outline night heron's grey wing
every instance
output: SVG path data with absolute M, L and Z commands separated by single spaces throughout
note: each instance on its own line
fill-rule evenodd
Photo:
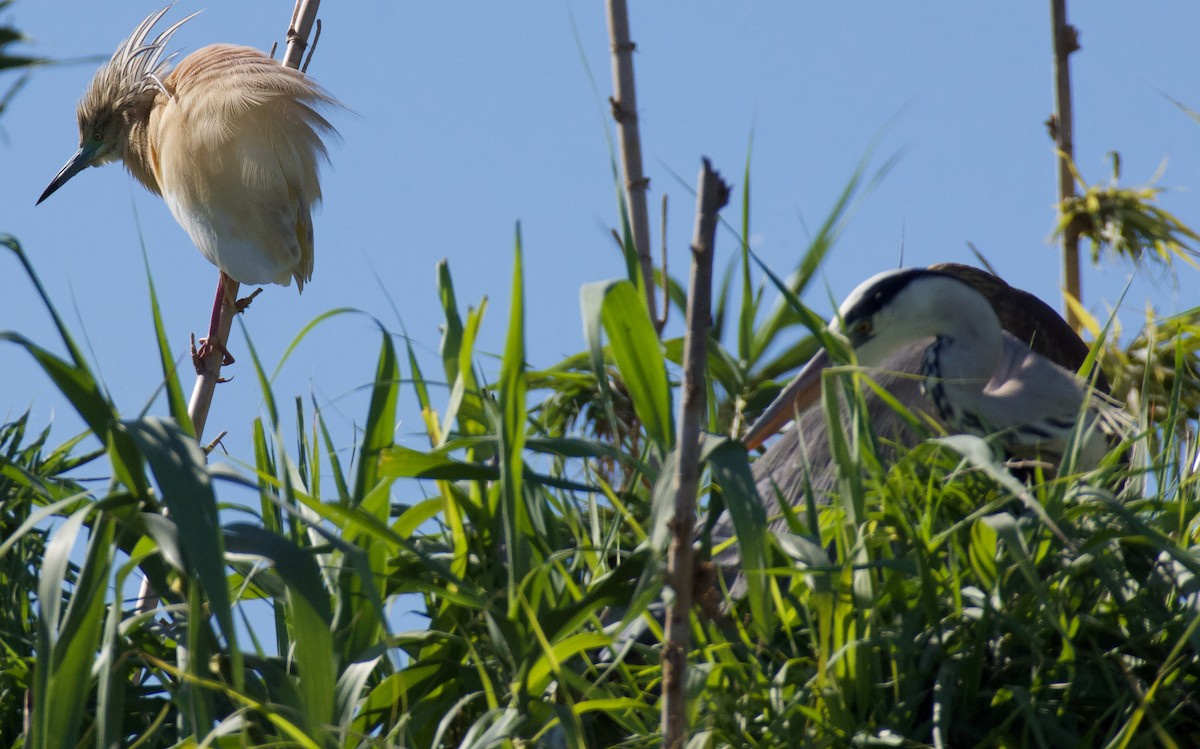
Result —
M 788 532 L 786 520 L 781 510 L 781 501 L 787 501 L 792 508 L 801 509 L 806 500 L 806 486 L 811 486 L 816 505 L 829 505 L 837 475 L 837 468 L 832 458 L 828 437 L 828 426 L 820 404 L 806 410 L 794 424 L 785 429 L 752 466 L 757 489 L 764 504 L 771 533 Z M 921 374 L 923 356 L 930 340 L 923 340 L 906 346 L 888 357 L 872 375 L 874 381 L 914 413 L 926 413 L 937 419 L 937 410 L 921 390 Z M 927 436 L 916 431 L 870 388 L 865 387 L 864 394 L 870 420 L 885 451 L 887 443 L 913 447 Z M 737 544 L 731 544 L 714 553 L 714 560 L 726 573 L 727 583 L 736 597 L 744 591 L 744 584 L 737 576 L 740 560 Z M 712 542 L 714 549 L 735 535 L 729 513 L 723 513 L 713 525 Z M 848 408 L 843 401 L 841 412 L 844 423 L 848 424 Z
M 983 421 L 1004 440 L 1006 450 L 1014 457 L 1039 457 L 1058 462 L 1081 415 L 1088 416 L 1088 425 L 1097 413 L 1107 407 L 1101 400 L 1105 396 L 1093 396 L 1089 385 L 1064 368 L 1027 348 L 1023 343 L 1006 332 L 1001 360 L 992 378 L 983 388 L 984 397 L 979 400 L 978 409 Z M 1094 468 L 1109 450 L 1104 434 L 1099 429 L 1087 429 L 1079 466 Z

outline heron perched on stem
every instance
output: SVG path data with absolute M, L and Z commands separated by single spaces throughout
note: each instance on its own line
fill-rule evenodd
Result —
M 313 273 L 313 233 L 311 209 L 321 198 L 317 163 L 328 158 L 322 138 L 336 132 L 318 110 L 339 106 L 331 96 L 300 71 L 290 69 L 253 48 L 223 44 L 208 45 L 188 55 L 167 72 L 176 54 L 163 55 L 174 32 L 196 14 L 189 15 L 149 40 L 151 31 L 171 6 L 147 16 L 98 71 L 77 108 L 81 146 L 40 196 L 39 204 L 86 167 L 122 161 L 131 174 L 149 190 L 162 196 L 176 220 L 220 273 L 209 336 L 201 342 L 200 358 L 213 349 L 223 352 L 225 364 L 233 362 L 216 330 L 220 309 L 234 283 L 296 285 L 301 290 Z

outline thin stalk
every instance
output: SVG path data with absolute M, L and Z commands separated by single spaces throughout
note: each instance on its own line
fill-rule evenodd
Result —
M 319 8 L 320 0 L 297 0 L 292 19 L 287 34 L 287 46 L 282 62 L 283 66 L 301 70 L 301 64 Z
M 635 250 L 641 271 L 649 313 L 660 333 L 664 324 L 658 317 L 654 286 L 654 270 L 651 256 L 650 233 L 647 200 L 649 180 L 644 174 L 641 151 L 633 60 L 635 45 L 630 38 L 627 4 L 624 0 L 606 0 L 607 16 L 611 43 L 614 95 L 610 100 L 613 117 L 617 124 L 618 142 L 624 176 L 627 206 Z
M 1066 0 L 1051 0 L 1055 85 L 1055 112 L 1050 122 L 1050 132 L 1056 143 L 1058 170 L 1058 196 L 1060 213 L 1064 202 L 1076 195 L 1072 166 L 1074 158 L 1073 145 L 1073 118 L 1069 56 L 1079 49 L 1078 31 L 1067 22 Z M 1062 231 L 1062 275 L 1064 296 L 1082 302 L 1081 280 L 1079 258 L 1079 227 L 1073 222 Z M 1067 321 L 1076 332 L 1082 331 L 1082 323 L 1069 303 L 1064 298 L 1065 316 Z
M 701 427 L 705 416 L 706 372 L 706 347 L 711 319 L 713 250 L 719 210 L 728 203 L 730 188 L 704 158 L 698 181 L 696 222 L 692 250 L 692 261 L 685 341 L 682 399 L 678 423 L 678 441 L 675 481 L 676 490 L 671 544 L 668 552 L 666 580 L 674 595 L 666 623 L 663 662 L 663 700 L 662 705 L 663 745 L 669 749 L 682 749 L 687 733 L 686 677 L 687 655 L 690 649 L 690 614 L 693 602 L 694 566 L 692 546 L 700 471 Z
M 222 381 L 220 375 L 224 354 L 222 347 L 214 347 L 207 356 L 195 359 L 197 367 L 197 378 L 189 405 L 189 414 L 193 423 L 197 440 L 201 440 L 212 401 L 216 385 Z M 224 296 L 221 307 L 218 329 L 218 340 L 227 347 L 233 319 L 237 312 L 236 300 L 240 284 L 223 274 L 224 278 Z

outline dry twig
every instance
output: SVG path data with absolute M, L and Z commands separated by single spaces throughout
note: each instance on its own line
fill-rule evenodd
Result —
M 712 168 L 709 160 L 704 158 L 699 180 L 685 343 L 681 409 L 679 415 L 674 514 L 671 523 L 672 538 L 668 554 L 666 580 L 674 595 L 668 611 L 663 658 L 663 745 L 669 749 L 679 749 L 684 746 L 687 730 L 685 686 L 687 653 L 690 649 L 690 613 L 693 601 L 694 567 L 692 544 L 700 470 L 701 427 L 705 412 L 706 343 L 711 325 L 711 307 L 713 252 L 719 210 L 728 202 L 730 188 Z
M 1079 49 L 1078 31 L 1066 21 L 1066 0 L 1051 0 L 1052 27 L 1054 55 L 1055 91 L 1055 112 L 1047 123 L 1051 137 L 1055 140 L 1058 160 L 1058 189 L 1060 213 L 1069 200 L 1075 197 L 1075 184 L 1072 166 L 1074 160 L 1073 145 L 1073 117 L 1069 58 L 1071 54 Z M 1062 233 L 1062 267 L 1064 295 L 1082 303 L 1079 258 L 1079 246 L 1080 227 L 1074 224 L 1064 227 Z M 1065 319 L 1078 333 L 1081 329 L 1081 321 L 1070 303 L 1065 303 Z
M 630 38 L 627 6 L 625 0 L 607 0 L 607 13 L 612 52 L 612 64 L 614 95 L 610 100 L 613 117 L 617 124 L 618 142 L 625 181 L 628 214 L 635 248 L 644 284 L 649 314 L 661 333 L 663 323 L 658 317 L 654 287 L 654 272 L 651 251 L 647 196 L 649 179 L 644 176 L 641 151 L 633 61 L 634 44 Z

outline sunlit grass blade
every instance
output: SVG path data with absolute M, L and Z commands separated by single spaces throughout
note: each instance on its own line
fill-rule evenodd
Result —
M 581 290 L 581 305 L 585 326 L 585 332 L 592 355 L 594 370 L 603 390 L 607 392 L 603 347 L 600 336 L 601 326 L 608 336 L 608 348 L 629 392 L 634 408 L 648 435 L 661 454 L 665 454 L 673 444 L 674 423 L 671 408 L 671 394 L 661 344 L 635 287 L 626 280 L 587 284 Z
M 195 434 L 188 408 L 179 379 L 177 362 L 171 353 L 171 348 L 162 318 L 161 309 L 143 243 L 142 250 L 152 319 L 163 375 L 163 385 L 167 398 L 168 411 L 173 419 L 189 434 Z
M 451 380 L 451 395 L 443 416 L 441 435 L 443 442 L 450 435 L 453 425 L 457 423 L 459 432 L 466 435 L 481 435 L 489 431 L 479 384 L 473 364 L 475 344 L 487 310 L 487 299 L 483 298 L 478 309 L 468 309 L 466 324 L 461 329 L 461 334 L 457 341 L 455 375 Z M 444 360 L 449 354 L 443 350 Z M 452 316 L 457 318 L 457 310 Z
M 524 455 L 526 414 L 524 282 L 520 228 L 518 224 L 515 241 L 511 305 L 505 349 L 501 364 L 499 383 L 499 421 L 495 430 L 499 438 L 499 457 L 500 479 L 498 486 L 507 559 L 509 618 L 518 614 L 517 588 L 528 574 L 534 563 L 530 541 L 533 529 L 523 489 Z
M 87 552 L 77 575 L 71 571 L 70 556 L 79 536 L 95 509 L 91 506 L 76 511 L 55 532 L 46 548 L 37 595 L 42 608 L 37 635 L 38 664 L 35 669 L 34 692 L 34 710 L 31 716 L 29 746 L 39 749 L 75 745 L 87 706 L 86 696 L 92 689 L 91 673 L 104 621 L 105 598 L 112 561 L 114 524 L 104 519 L 97 523 L 88 542 Z
M 456 481 L 465 480 L 497 480 L 501 474 L 500 468 L 493 466 L 456 460 L 437 451 L 428 453 L 415 450 L 401 446 L 392 446 L 382 451 L 380 465 L 381 475 L 398 478 L 402 477 Z
M 714 483 L 720 487 L 724 505 L 732 520 L 737 534 L 752 620 L 762 635 L 772 630 L 774 624 L 772 615 L 766 604 L 767 570 L 766 544 L 768 529 L 766 514 L 757 492 L 744 448 L 724 438 L 708 438 L 702 459 L 707 461 L 712 471 Z
M 227 644 L 234 682 L 238 689 L 244 688 L 241 651 L 239 647 L 225 572 L 223 536 L 220 529 L 215 495 L 205 465 L 206 459 L 195 440 L 172 422 L 153 418 L 123 423 L 123 428 L 138 446 L 150 467 L 163 499 L 175 523 L 187 531 L 179 535 L 189 571 L 202 586 L 212 613 L 219 623 Z M 197 627 L 199 620 L 194 620 L 191 627 Z
M 328 594 L 323 585 L 320 570 L 312 555 L 281 536 L 254 525 L 243 523 L 231 523 L 225 527 L 227 549 L 234 553 L 257 555 L 268 560 L 287 586 L 287 614 L 293 647 L 291 653 L 299 671 L 299 684 L 304 696 L 304 715 L 309 722 L 308 731 L 315 734 L 321 726 L 331 724 L 334 719 L 336 670 L 333 654 L 332 613 Z

